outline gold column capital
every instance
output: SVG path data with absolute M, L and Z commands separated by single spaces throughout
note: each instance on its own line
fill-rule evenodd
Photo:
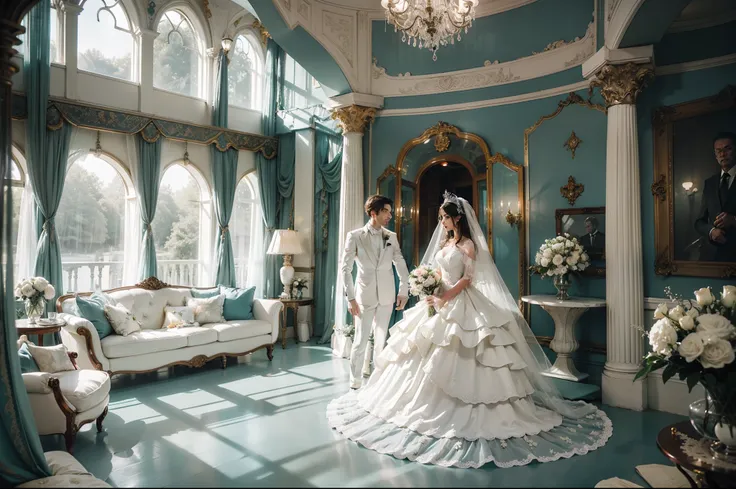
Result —
M 596 87 L 600 87 L 602 95 L 606 103 L 607 107 L 624 104 L 631 105 L 635 104 L 638 96 L 646 86 L 654 77 L 654 71 L 652 66 L 648 64 L 639 64 L 631 62 L 621 65 L 605 65 L 597 74 L 595 79 L 590 82 L 590 92 Z
M 331 116 L 332 120 L 337 120 L 342 129 L 344 134 L 353 132 L 363 134 L 366 124 L 375 118 L 376 108 L 370 107 L 366 107 L 355 105 L 345 106 L 333 110 Z

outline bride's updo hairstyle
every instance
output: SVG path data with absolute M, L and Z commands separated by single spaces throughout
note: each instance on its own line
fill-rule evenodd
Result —
M 459 242 L 462 238 L 466 238 L 472 240 L 470 229 L 467 219 L 464 213 L 460 211 L 458 204 L 447 200 L 441 205 L 441 209 L 455 221 L 455 218 L 459 216 L 461 218 L 454 224 L 459 235 L 456 242 Z M 442 247 L 447 243 L 447 241 L 455 237 L 455 231 L 449 230 L 446 234 L 441 244 Z M 473 244 L 475 246 L 474 241 Z

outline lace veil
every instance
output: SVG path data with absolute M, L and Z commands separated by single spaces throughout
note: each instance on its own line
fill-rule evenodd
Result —
M 577 418 L 595 412 L 595 406 L 584 402 L 574 402 L 563 399 L 559 391 L 549 379 L 540 373 L 551 368 L 551 364 L 538 342 L 530 327 L 524 318 L 496 267 L 490 254 L 485 235 L 480 226 L 472 206 L 464 199 L 445 192 L 445 200 L 455 203 L 467 219 L 470 228 L 471 236 L 476 248 L 476 258 L 475 269 L 471 285 L 477 289 L 496 306 L 512 316 L 517 327 L 508 328 L 519 346 L 518 351 L 528 366 L 529 379 L 536 391 L 532 396 L 536 404 L 544 406 L 570 418 Z M 436 257 L 444 237 L 444 229 L 439 222 L 426 251 L 420 264 L 437 267 Z

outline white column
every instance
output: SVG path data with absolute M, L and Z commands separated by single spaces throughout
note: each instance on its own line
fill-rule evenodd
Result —
M 78 99 L 78 21 L 79 15 L 83 10 L 83 8 L 70 2 L 64 2 L 61 6 L 64 18 L 62 36 L 62 46 L 59 47 L 64 51 L 65 71 L 65 97 L 73 100 Z M 56 23 L 56 18 L 51 20 Z
M 295 277 L 308 279 L 308 288 L 305 292 L 305 297 L 314 297 L 314 220 L 314 176 L 315 168 L 314 149 L 315 137 L 314 130 L 310 128 L 295 132 L 295 181 L 301 183 L 294 186 L 294 228 L 299 234 L 303 252 L 294 256 Z M 299 307 L 298 320 L 311 323 L 312 314 L 311 306 Z M 314 325 L 310 325 L 310 331 L 314 331 Z
M 605 404 L 641 411 L 647 407 L 646 379 L 633 380 L 642 360 L 643 352 L 643 339 L 635 326 L 644 326 L 643 281 L 641 219 L 641 196 L 636 104 L 636 98 L 653 73 L 650 65 L 629 63 L 622 65 L 604 65 L 591 85 L 601 87 L 601 92 L 608 106 L 606 177 L 606 291 L 607 313 L 607 357 L 602 380 L 602 399 Z
M 347 309 L 347 305 L 343 291 L 343 284 L 340 269 L 340 265 L 347 232 L 363 226 L 367 220 L 364 209 L 363 158 L 363 134 L 366 122 L 374 118 L 377 109 L 353 105 L 333 110 L 332 118 L 338 120 L 343 130 L 343 157 L 342 161 L 339 227 L 337 289 L 335 308 L 335 319 L 336 327 L 344 327 L 344 319 Z
M 155 39 L 159 36 L 157 30 L 141 29 L 137 32 L 140 48 L 140 76 L 139 99 L 139 111 L 149 114 L 154 113 L 153 71 L 154 69 L 153 58 L 153 47 Z

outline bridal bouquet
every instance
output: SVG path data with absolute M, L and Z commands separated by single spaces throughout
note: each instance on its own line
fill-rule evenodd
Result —
M 52 300 L 56 295 L 55 289 L 44 277 L 32 277 L 20 281 L 16 286 L 14 292 L 15 296 L 21 299 L 25 302 L 26 313 L 31 322 L 35 322 L 35 317 L 40 317 L 43 313 L 45 309 L 47 300 Z
M 662 379 L 664 383 L 676 374 L 687 383 L 689 390 L 699 383 L 703 385 L 713 403 L 718 407 L 727 424 L 736 425 L 736 364 L 735 360 L 736 336 L 736 286 L 726 285 L 722 290 L 720 299 L 716 298 L 708 286 L 695 291 L 695 300 L 685 300 L 672 294 L 668 286 L 665 290 L 667 297 L 677 305 L 669 310 L 666 304 L 660 304 L 654 313 L 655 323 L 648 332 L 642 330 L 653 350 L 644 357 L 642 367 L 635 378 L 640 378 L 652 371 L 664 368 Z
M 409 273 L 409 294 L 422 298 L 432 295 L 440 288 L 441 278 L 439 271 L 426 265 L 420 265 Z M 433 306 L 429 306 L 428 314 L 431 318 L 436 312 Z
M 545 240 L 536 254 L 535 261 L 535 265 L 529 267 L 529 270 L 543 276 L 559 276 L 582 271 L 590 265 L 590 258 L 578 241 L 577 238 L 567 233 Z

